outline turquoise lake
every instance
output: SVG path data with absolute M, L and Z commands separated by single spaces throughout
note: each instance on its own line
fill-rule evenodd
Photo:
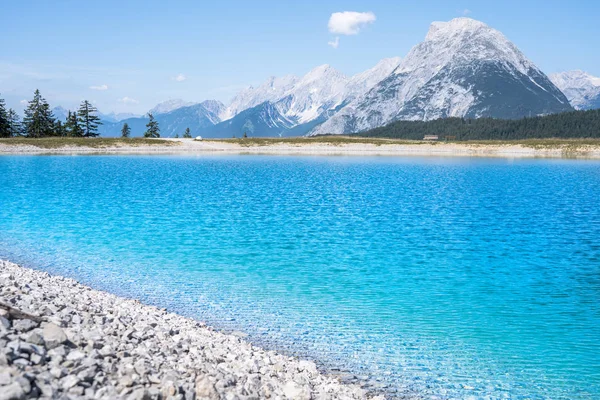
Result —
M 93 287 L 136 298 L 202 320 L 220 329 L 245 331 L 253 343 L 318 360 L 326 367 L 347 370 L 392 393 L 436 395 L 440 398 L 600 399 L 600 162 L 585 160 L 519 160 L 480 158 L 395 158 L 255 156 L 135 156 L 0 156 L 0 257 L 53 273 L 73 277 Z

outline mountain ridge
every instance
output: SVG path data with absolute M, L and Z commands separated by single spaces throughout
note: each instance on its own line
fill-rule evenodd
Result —
M 393 73 L 365 94 L 356 99 L 310 133 L 312 134 L 347 133 L 370 129 L 397 120 L 427 120 L 449 117 L 489 117 L 518 118 L 523 116 L 568 111 L 572 109 L 568 101 L 559 89 L 500 32 L 479 21 L 468 18 L 459 18 L 446 22 L 432 22 L 424 41 L 414 46 Z
M 370 69 L 352 76 L 345 75 L 328 64 L 317 66 L 301 76 L 287 75 L 280 77 L 271 76 L 256 87 L 251 86 L 239 92 L 227 105 L 215 100 L 208 100 L 198 103 L 172 99 L 160 103 L 151 110 L 161 127 L 161 134 L 167 137 L 182 134 L 182 128 L 189 127 L 194 135 L 229 137 L 242 135 L 246 133 L 256 136 L 283 136 L 305 134 L 351 133 L 373 128 L 397 120 L 428 120 L 452 117 L 476 118 L 487 117 L 511 119 L 569 111 L 574 108 L 600 106 L 600 82 L 596 98 L 596 77 L 572 74 L 550 79 L 509 40 L 500 32 L 477 20 L 464 17 L 444 22 L 432 22 L 423 41 L 414 46 L 404 58 L 396 57 L 383 59 Z M 124 122 L 136 127 L 134 134 L 143 128 L 147 120 L 145 116 L 123 119 L 100 116 L 107 121 L 100 129 L 103 135 L 117 135 Z M 566 97 L 558 85 L 571 95 Z M 577 82 L 587 80 L 585 85 Z
M 600 77 L 596 77 L 586 72 L 579 70 L 574 70 L 551 74 L 549 77 L 558 88 L 566 95 L 570 102 L 576 109 L 581 110 L 596 109 L 600 108 Z

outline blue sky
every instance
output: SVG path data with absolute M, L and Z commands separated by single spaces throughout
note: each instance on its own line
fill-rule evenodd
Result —
M 465 15 L 480 20 L 501 31 L 546 73 L 579 68 L 600 77 L 600 2 L 591 0 L 570 2 L 548 1 L 397 1 L 381 0 L 359 1 L 118 1 L 58 1 L 0 0 L 0 93 L 9 106 L 22 111 L 21 101 L 32 97 L 33 90 L 39 88 L 52 105 L 73 108 L 84 98 L 95 102 L 101 111 L 144 113 L 158 102 L 173 98 L 195 101 L 217 99 L 226 102 L 239 90 L 251 84 L 258 84 L 270 75 L 303 74 L 318 65 L 327 63 L 347 74 L 353 74 L 369 68 L 382 58 L 405 55 L 411 47 L 423 40 L 432 21 L 443 21 Z M 345 11 L 372 12 L 376 19 L 364 24 L 357 35 L 330 33 L 328 22 L 332 13 Z M 337 37 L 340 41 L 337 49 L 327 44 Z

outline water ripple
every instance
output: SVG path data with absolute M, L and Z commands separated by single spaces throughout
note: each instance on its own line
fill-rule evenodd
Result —
M 260 344 L 314 357 L 331 367 L 344 367 L 398 393 L 417 391 L 445 398 L 600 399 L 600 163 L 594 161 L 408 158 L 278 157 L 245 156 L 207 157 L 163 156 L 16 157 L 2 156 L 0 164 L 0 255 L 78 279 L 91 285 L 176 310 L 225 329 L 243 330 Z

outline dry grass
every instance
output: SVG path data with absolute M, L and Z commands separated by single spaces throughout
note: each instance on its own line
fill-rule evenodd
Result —
M 336 146 L 348 144 L 361 144 L 386 145 L 409 144 L 422 144 L 425 142 L 419 141 L 380 138 L 371 138 L 357 137 L 338 135 L 333 135 L 329 136 L 298 137 L 280 138 L 246 138 L 224 139 L 205 139 L 205 141 L 211 141 L 231 143 L 237 144 L 244 147 L 263 146 L 267 146 L 275 144 L 285 144 L 301 146 L 308 144 L 327 144 Z
M 509 141 L 505 140 L 496 140 L 474 141 L 456 142 L 463 144 L 479 146 L 494 145 L 519 145 L 530 148 L 543 150 L 546 149 L 560 149 L 564 151 L 576 151 L 600 147 L 600 139 L 570 139 L 551 138 L 547 139 L 530 139 Z
M 4 138 L 0 139 L 0 145 L 31 146 L 46 149 L 55 149 L 65 147 L 107 148 L 128 146 L 128 147 L 151 146 L 176 146 L 180 143 L 171 141 L 158 139 L 138 138 L 68 138 L 58 137 L 36 138 L 28 138 L 18 137 L 16 138 Z
M 234 143 L 244 147 L 263 146 L 267 146 L 275 144 L 286 144 L 299 146 L 309 144 L 327 144 L 335 146 L 349 144 L 371 144 L 379 146 L 384 145 L 441 145 L 448 143 L 477 146 L 519 145 L 526 147 L 537 149 L 551 149 L 555 148 L 565 150 L 578 150 L 593 147 L 600 147 L 600 139 L 538 139 L 516 140 L 511 141 L 505 140 L 450 141 L 451 142 L 439 141 L 405 140 L 401 139 L 377 138 L 371 138 L 356 136 L 331 135 L 329 136 L 301 137 L 279 138 L 246 138 L 224 139 L 207 139 L 204 141 L 209 141 Z

